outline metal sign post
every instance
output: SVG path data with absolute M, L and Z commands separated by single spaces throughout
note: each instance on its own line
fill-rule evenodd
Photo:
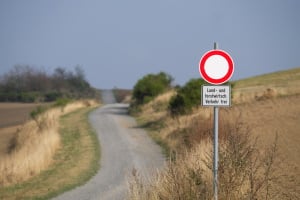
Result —
M 214 50 L 206 52 L 202 57 L 199 63 L 199 71 L 204 80 L 212 85 L 207 86 L 203 85 L 202 87 L 201 102 L 202 106 L 213 106 L 214 119 L 213 126 L 214 137 L 213 146 L 213 182 L 214 200 L 218 200 L 218 136 L 219 106 L 230 106 L 231 98 L 231 90 L 230 85 L 221 85 L 228 81 L 231 77 L 233 73 L 234 69 L 234 64 L 232 59 L 228 53 L 221 50 L 217 50 L 217 43 L 214 43 Z
M 218 112 L 219 110 L 217 106 L 214 106 L 214 140 L 214 166 L 213 164 L 214 179 L 213 183 L 214 189 L 214 199 L 217 200 L 218 198 Z
M 219 110 L 217 106 L 214 106 L 214 123 L 213 127 L 214 133 L 214 162 L 213 166 L 214 178 L 213 182 L 214 192 L 214 199 L 217 200 L 218 198 L 218 120 L 218 114 Z M 218 47 L 217 48 L 217 44 L 215 41 L 214 46 L 215 51 Z

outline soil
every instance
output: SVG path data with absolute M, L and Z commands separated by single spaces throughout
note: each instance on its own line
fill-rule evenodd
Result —
M 30 113 L 34 108 L 38 106 L 38 104 L 34 103 L 0 103 L 0 156 L 1 156 L 7 152 L 11 139 L 14 137 L 21 125 L 29 119 L 30 119 Z
M 278 142 L 279 156 L 285 164 L 285 169 L 296 175 L 298 184 L 300 181 L 300 158 L 299 160 L 300 151 L 300 95 L 291 95 L 293 96 L 278 97 L 260 101 L 260 100 L 240 105 L 234 106 L 228 109 L 225 115 L 233 120 L 240 121 L 250 128 L 251 133 L 258 137 L 258 141 L 262 148 L 269 146 L 274 142 L 276 134 L 278 135 Z M 223 114 L 221 110 L 220 115 Z

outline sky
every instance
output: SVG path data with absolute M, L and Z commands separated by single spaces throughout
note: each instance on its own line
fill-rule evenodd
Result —
M 175 79 L 175 83 L 182 85 L 192 78 L 199 78 L 199 61 L 204 53 L 213 49 L 214 42 L 218 42 L 218 48 L 224 50 L 230 54 L 234 61 L 235 66 L 233 76 L 231 80 L 235 80 L 276 71 L 300 67 L 300 0 L 292 0 L 184 0 L 71 0 L 0 0 L 0 74 L 6 73 L 16 65 L 28 65 L 44 69 L 50 73 L 57 67 L 64 67 L 71 70 L 78 65 L 84 69 L 86 78 L 95 88 L 110 89 L 115 87 L 131 89 L 138 80 L 147 74 L 163 71 L 169 74 Z

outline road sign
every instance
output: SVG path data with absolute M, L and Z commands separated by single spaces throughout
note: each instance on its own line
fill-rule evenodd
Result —
M 202 106 L 219 106 L 217 107 L 226 106 L 230 106 L 231 104 L 231 99 L 230 86 L 228 85 L 202 85 L 202 99 L 201 97 Z
M 228 81 L 231 77 L 233 73 L 234 69 L 234 63 L 231 57 L 227 52 L 220 50 L 212 50 L 207 52 L 202 56 L 202 57 L 199 63 L 199 71 L 203 79 L 209 83 L 213 84 L 214 85 L 219 85 L 224 83 Z

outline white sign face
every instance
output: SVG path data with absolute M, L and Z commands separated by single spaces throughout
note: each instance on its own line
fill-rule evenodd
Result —
M 202 96 L 201 100 L 202 106 L 217 106 L 221 107 L 222 106 L 230 106 L 231 104 L 231 87 L 228 85 L 221 85 L 215 86 L 209 85 L 203 85 L 202 88 Z

